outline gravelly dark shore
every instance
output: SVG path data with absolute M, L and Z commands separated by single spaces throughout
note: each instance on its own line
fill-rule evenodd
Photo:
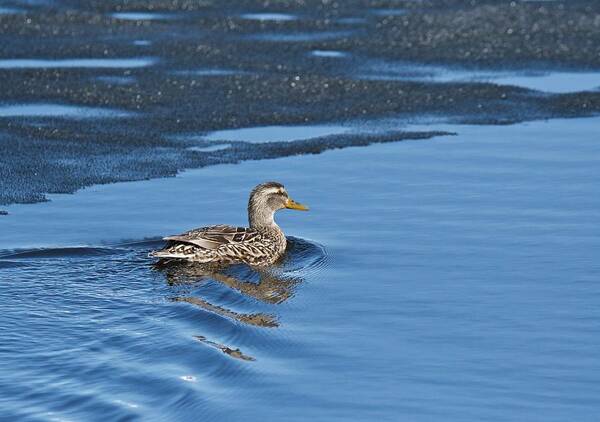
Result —
M 554 95 L 520 88 L 483 83 L 431 83 L 395 80 L 370 80 L 358 77 L 357 69 L 372 60 L 403 61 L 492 69 L 600 69 L 600 2 L 590 1 L 547 2 L 439 1 L 312 1 L 294 2 L 216 1 L 59 1 L 26 6 L 8 2 L 18 13 L 0 14 L 0 104 L 52 104 L 107 108 L 132 113 L 130 117 L 86 119 L 47 117 L 0 117 L 0 204 L 43 201 L 45 193 L 68 193 L 92 184 L 174 175 L 179 169 L 252 159 L 271 158 L 395 140 L 429 138 L 437 133 L 404 133 L 397 129 L 379 134 L 340 135 L 291 143 L 237 144 L 225 151 L 203 152 L 187 150 L 191 143 L 174 140 L 175 135 L 249 126 L 373 120 L 389 117 L 443 116 L 479 124 L 504 124 L 535 119 L 591 115 L 600 111 L 600 91 Z M 154 59 L 152 66 L 116 68 L 12 68 L 3 61 L 18 59 Z M 295 19 L 272 21 L 243 19 L 244 12 L 290 13 Z M 117 12 L 154 13 L 153 20 L 124 20 L 111 15 Z M 338 51 L 347 54 L 342 60 L 310 56 L 312 50 Z

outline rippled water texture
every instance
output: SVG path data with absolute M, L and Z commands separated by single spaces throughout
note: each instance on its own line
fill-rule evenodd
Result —
M 598 187 L 600 152 L 596 134 L 598 118 L 543 122 L 497 127 L 443 125 L 435 128 L 456 131 L 458 136 L 332 151 L 319 155 L 219 166 L 186 172 L 175 178 L 94 187 L 72 195 L 53 195 L 49 204 L 7 206 L 10 215 L 0 217 L 2 227 L 0 269 L 0 407 L 6 420 L 126 420 L 354 420 L 453 420 L 592 421 L 597 416 L 600 374 L 599 311 L 600 192 Z M 162 244 L 155 238 L 207 223 L 244 224 L 247 189 L 265 179 L 281 180 L 295 198 L 312 206 L 310 213 L 281 212 L 278 221 L 292 237 L 284 262 L 262 273 L 240 265 L 216 274 L 191 265 L 156 266 L 146 253 Z

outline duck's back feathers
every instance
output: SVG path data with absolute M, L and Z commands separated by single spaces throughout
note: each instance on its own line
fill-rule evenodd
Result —
M 172 259 L 185 259 L 204 263 L 217 262 L 226 263 L 245 262 L 252 265 L 262 265 L 271 263 L 285 250 L 285 236 L 278 230 L 276 232 L 224 225 L 218 225 L 195 229 L 179 235 L 165 237 L 164 240 L 169 242 L 164 249 L 150 253 L 153 257 Z
M 206 249 L 217 249 L 223 245 L 250 241 L 258 235 L 257 231 L 249 228 L 228 226 L 229 225 L 215 225 L 191 230 L 180 235 L 169 236 L 162 239 L 168 241 L 191 244 Z

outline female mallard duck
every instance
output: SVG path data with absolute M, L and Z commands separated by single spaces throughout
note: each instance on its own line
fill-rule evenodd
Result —
M 251 192 L 248 205 L 249 228 L 220 225 L 198 228 L 179 235 L 164 238 L 168 243 L 162 250 L 150 252 L 151 256 L 163 259 L 178 259 L 201 263 L 224 264 L 244 263 L 255 266 L 270 265 L 282 256 L 286 248 L 286 237 L 274 220 L 274 213 L 280 209 L 309 210 L 306 206 L 292 200 L 282 184 L 274 182 L 268 182 L 256 186 Z

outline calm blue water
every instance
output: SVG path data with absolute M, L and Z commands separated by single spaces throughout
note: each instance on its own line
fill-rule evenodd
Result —
M 600 71 L 596 70 L 588 71 L 543 70 L 530 69 L 516 70 L 482 69 L 474 69 L 440 66 L 407 62 L 390 62 L 379 60 L 364 60 L 358 70 L 362 78 L 378 80 L 409 80 L 441 83 L 456 82 L 473 82 L 515 86 L 551 93 L 569 93 L 589 91 L 595 91 L 600 89 Z
M 49 203 L 6 207 L 11 215 L 0 218 L 0 304 L 0 409 L 5 420 L 323 420 L 595 421 L 600 408 L 599 278 L 600 274 L 600 145 L 597 140 L 600 117 L 492 127 L 438 125 L 425 127 L 454 130 L 458 136 L 334 151 L 319 155 L 218 166 L 186 172 L 175 178 L 94 187 L 72 195 L 54 195 Z M 161 245 L 154 238 L 205 224 L 221 223 L 244 224 L 248 190 L 257 182 L 274 179 L 285 183 L 293 197 L 312 206 L 310 213 L 281 212 L 277 221 L 292 238 L 285 262 L 263 275 L 238 266 L 223 274 L 203 274 L 189 267 L 154 268 L 146 252 Z
M 158 13 L 133 12 L 132 12 L 124 12 L 120 13 L 114 13 L 110 15 L 116 19 L 127 20 L 140 21 L 157 20 L 161 20 L 174 19 L 176 16 L 170 14 Z
M 240 15 L 243 19 L 265 21 L 287 21 L 296 20 L 297 18 L 295 15 L 279 13 L 248 13 Z
M 66 119 L 113 118 L 132 117 L 135 113 L 107 108 L 78 106 L 61 104 L 42 103 L 26 104 L 4 104 L 0 103 L 0 117 L 52 117 Z
M 151 66 L 158 62 L 158 58 L 148 57 L 142 57 L 140 58 L 120 58 L 116 59 L 102 58 L 89 59 L 85 58 L 63 59 L 52 60 L 46 59 L 0 59 L 0 69 L 39 69 L 72 68 L 90 68 L 99 69 L 106 68 L 110 69 L 133 68 L 137 68 Z

